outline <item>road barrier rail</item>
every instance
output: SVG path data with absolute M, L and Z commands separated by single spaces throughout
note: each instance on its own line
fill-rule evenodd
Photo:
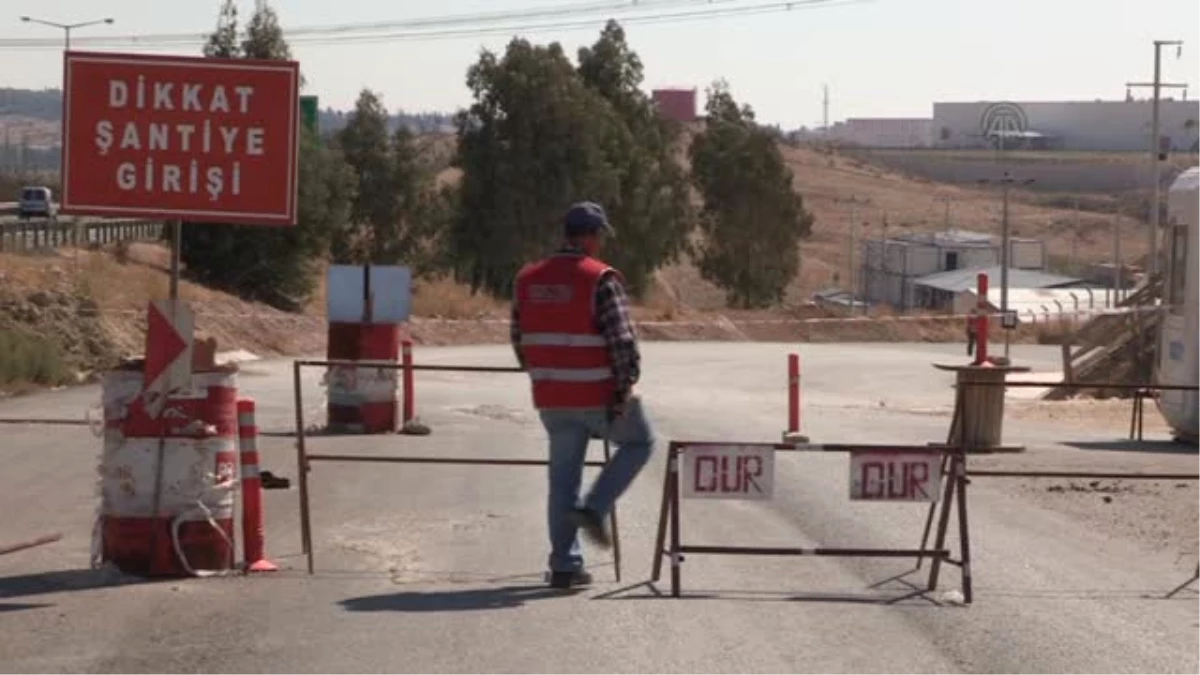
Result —
M 398 456 L 308 453 L 301 371 L 306 367 L 376 369 L 381 376 L 385 370 L 404 370 L 406 408 L 411 414 L 412 377 L 413 371 L 516 374 L 525 373 L 523 368 L 504 366 L 442 365 L 412 363 L 410 349 L 403 362 L 354 360 L 295 360 L 292 365 L 295 397 L 296 439 L 302 551 L 307 557 L 307 571 L 312 575 L 315 568 L 311 519 L 311 492 L 308 475 L 314 462 L 494 466 L 517 467 L 547 467 L 549 460 L 517 458 Z M 621 581 L 621 549 L 617 511 L 615 505 L 610 514 L 612 533 L 615 579 Z M 586 467 L 604 467 L 611 459 L 610 443 L 606 437 L 603 441 L 603 461 L 585 461 Z
M 163 235 L 163 222 L 158 220 L 97 220 L 33 219 L 0 222 L 0 251 L 16 252 L 73 246 L 102 245 L 124 241 L 159 240 Z

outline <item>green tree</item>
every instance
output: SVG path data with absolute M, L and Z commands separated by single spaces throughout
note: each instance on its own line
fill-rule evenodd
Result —
M 799 272 L 798 243 L 811 232 L 812 217 L 803 208 L 801 197 L 793 190 L 793 174 L 784 162 L 772 133 L 756 124 L 752 108 L 738 105 L 725 82 L 717 82 L 708 90 L 706 129 L 695 138 L 690 150 L 693 180 L 704 200 L 700 226 L 706 238 L 696 254 L 701 275 L 725 290 L 730 305 L 744 308 L 761 307 L 782 301 L 786 288 Z
M 292 57 L 289 45 L 286 41 L 276 12 L 270 5 L 263 3 L 251 18 L 246 29 L 246 35 L 242 43 L 242 53 L 245 58 L 269 60 L 290 60 Z
M 641 88 L 644 79 L 642 62 L 626 41 L 624 30 L 616 21 L 609 21 L 595 44 L 578 50 L 578 72 L 585 85 L 607 100 L 623 123 L 627 133 L 617 136 L 622 145 L 608 149 L 611 161 L 619 167 L 619 199 L 609 206 L 610 216 L 618 229 L 618 235 L 606 255 L 621 269 L 633 294 L 639 295 L 646 289 L 650 276 L 659 267 L 677 260 L 687 247 L 695 216 L 690 205 L 687 174 L 676 159 L 681 129 L 678 124 L 659 115 L 653 103 Z
M 523 39 L 512 39 L 502 58 L 487 50 L 468 71 L 467 83 L 475 102 L 456 117 L 458 145 L 454 164 L 463 171 L 457 199 L 457 212 L 450 224 L 444 241 L 456 278 L 498 295 L 509 295 L 514 275 L 523 263 L 546 253 L 559 235 L 562 213 L 575 200 L 589 199 L 612 207 L 619 202 L 621 166 L 612 157 L 631 145 L 627 130 L 605 98 L 584 85 L 559 43 L 538 47 Z
M 413 133 L 402 124 L 392 135 L 388 133 L 389 116 L 379 96 L 367 88 L 361 92 L 347 125 L 338 135 L 338 142 L 357 177 L 358 188 L 352 211 L 356 244 L 345 248 L 335 241 L 334 256 L 348 255 L 351 260 L 387 264 L 407 263 L 411 265 L 425 262 L 412 259 L 421 244 L 432 235 L 428 221 L 437 205 L 431 168 L 423 161 Z
M 302 128 L 298 172 L 298 219 L 295 227 L 244 226 L 219 223 L 187 223 L 183 229 L 181 252 L 189 277 L 205 284 L 235 292 L 246 298 L 263 301 L 284 309 L 297 310 L 308 298 L 319 280 L 320 264 L 328 250 L 331 234 L 348 219 L 350 206 L 355 194 L 355 176 L 339 152 L 324 146 L 320 139 Z M 290 53 L 273 10 L 266 6 L 251 19 L 247 40 L 241 46 L 241 55 L 247 58 L 285 58 Z M 209 40 L 211 55 L 226 57 L 238 55 L 230 47 L 230 36 L 237 34 L 236 11 L 226 6 L 222 10 L 216 33 Z
M 232 0 L 224 0 L 221 6 L 216 29 L 209 37 L 203 51 L 204 55 L 210 58 L 237 58 L 241 52 L 241 46 L 238 39 L 238 12 L 236 2 Z

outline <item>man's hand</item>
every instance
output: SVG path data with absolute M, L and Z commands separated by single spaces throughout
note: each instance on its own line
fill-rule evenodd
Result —
M 631 390 L 627 392 L 619 392 L 615 394 L 613 403 L 609 406 L 609 418 L 611 422 L 621 418 L 626 412 L 630 404 L 636 397 Z

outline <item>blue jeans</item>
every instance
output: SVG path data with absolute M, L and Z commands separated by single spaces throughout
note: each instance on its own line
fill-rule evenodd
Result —
M 639 399 L 630 400 L 624 415 L 608 424 L 605 410 L 540 410 L 540 416 L 549 436 L 549 484 L 548 515 L 551 552 L 549 563 L 551 571 L 578 571 L 585 565 L 576 527 L 569 516 L 576 507 L 588 508 L 601 517 L 607 517 L 620 495 L 628 488 L 649 459 L 654 442 L 652 431 Z M 617 446 L 612 460 L 600 473 L 587 497 L 580 501 L 580 490 L 589 441 L 594 437 L 606 436 Z

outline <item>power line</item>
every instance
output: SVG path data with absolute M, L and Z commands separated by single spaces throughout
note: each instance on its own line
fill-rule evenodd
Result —
M 452 39 L 467 37 L 481 37 L 510 34 L 530 34 L 547 31 L 561 31 L 591 29 L 595 27 L 595 20 L 578 20 L 569 22 L 543 23 L 533 25 L 521 24 L 506 26 L 438 31 L 402 32 L 333 38 L 301 38 L 294 41 L 289 38 L 289 43 L 308 45 L 334 45 L 379 43 L 383 42 Z M 778 2 L 760 5 L 714 10 L 675 12 L 622 18 L 622 26 L 677 22 L 675 23 L 737 17 L 840 5 L 860 4 L 871 0 L 794 0 L 787 2 Z
M 550 30 L 560 31 L 594 28 L 596 19 L 546 22 L 545 19 L 596 14 L 606 10 L 605 18 L 620 18 L 623 25 L 630 25 L 717 19 L 861 3 L 871 0 L 797 0 L 744 4 L 736 0 L 642 0 L 635 2 L 576 4 L 541 9 L 396 21 L 300 28 L 285 31 L 289 43 L 300 45 L 339 45 L 463 38 L 515 33 L 528 34 Z M 208 40 L 208 34 L 160 34 L 113 37 L 92 36 L 77 40 L 81 46 L 120 46 L 138 49 L 172 46 L 200 46 Z M 0 49 L 29 50 L 60 50 L 62 45 L 58 41 L 43 39 L 0 39 Z M 646 12 L 672 6 L 680 8 L 675 11 Z M 527 21 L 540 18 L 543 22 L 531 24 Z M 499 22 L 501 25 L 480 25 Z
M 538 19 L 664 6 L 704 4 L 708 0 L 647 0 L 643 2 L 627 0 L 611 1 L 605 2 L 575 3 L 534 9 L 479 12 L 410 19 L 294 27 L 286 30 L 289 37 L 394 29 L 444 28 L 463 25 L 492 23 L 500 21 L 534 20 Z M 80 44 L 106 45 L 115 42 L 158 43 L 193 43 L 204 34 L 189 33 L 168 33 L 115 36 L 96 36 Z M 41 38 L 31 39 L 9 39 L 1 41 L 6 45 L 38 47 L 46 46 L 48 41 Z M 737 0 L 716 0 L 723 3 Z

